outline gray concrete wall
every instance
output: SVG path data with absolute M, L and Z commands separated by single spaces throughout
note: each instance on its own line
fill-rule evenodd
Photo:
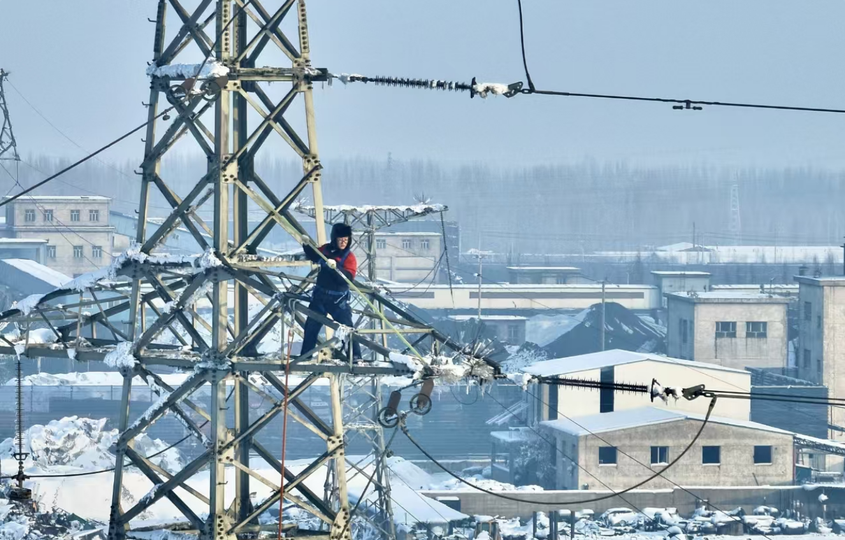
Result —
M 714 363 L 728 367 L 739 369 L 747 367 L 786 367 L 787 355 L 787 329 L 786 304 L 752 303 L 733 304 L 725 303 L 696 303 L 694 322 L 694 354 L 691 359 L 698 361 Z M 731 321 L 736 323 L 736 338 L 716 338 L 716 325 L 717 321 Z M 767 322 L 767 338 L 746 337 L 746 322 Z
M 461 512 L 472 515 L 491 515 L 505 518 L 512 517 L 530 518 L 534 511 L 548 511 L 556 509 L 593 509 L 597 515 L 613 507 L 675 507 L 683 515 L 690 515 L 704 498 L 713 506 L 725 510 L 729 510 L 742 506 L 748 514 L 757 506 L 765 504 L 782 509 L 792 508 L 794 502 L 801 501 L 803 509 L 808 509 L 811 516 L 822 515 L 817 499 L 820 490 L 806 491 L 799 486 L 782 487 L 733 487 L 728 489 L 700 487 L 690 487 L 688 492 L 678 488 L 658 490 L 634 490 L 621 496 L 615 496 L 601 501 L 589 502 L 589 500 L 609 494 L 609 491 L 584 491 L 504 492 L 510 496 L 531 502 L 516 502 L 468 489 L 461 491 L 422 491 L 424 495 L 434 498 L 440 496 L 454 496 L 461 500 Z M 845 504 L 832 505 L 829 500 L 828 515 L 833 515 L 836 507 L 840 512 L 845 508 Z M 826 490 L 832 501 L 834 497 L 830 490 Z
M 698 440 L 667 474 L 668 480 L 660 477 L 650 481 L 646 486 L 653 489 L 669 488 L 676 484 L 687 485 L 739 486 L 756 485 L 780 485 L 791 484 L 793 480 L 793 435 L 776 433 L 722 424 L 709 423 Z M 674 461 L 693 439 L 702 423 L 694 420 L 682 420 L 615 431 L 579 437 L 578 456 L 579 465 L 577 485 L 589 489 L 624 489 L 643 481 L 656 472 L 664 469 L 666 465 L 651 465 L 651 446 L 668 446 L 668 462 Z M 753 459 L 754 445 L 772 445 L 772 464 L 755 464 Z M 702 446 L 721 446 L 720 464 L 702 464 Z M 617 446 L 617 461 L 615 465 L 599 464 L 599 447 Z M 571 435 L 544 427 L 544 433 L 558 439 L 558 452 L 571 448 Z M 573 484 L 562 482 L 556 486 L 562 489 Z M 565 476 L 564 471 L 558 471 L 558 480 Z

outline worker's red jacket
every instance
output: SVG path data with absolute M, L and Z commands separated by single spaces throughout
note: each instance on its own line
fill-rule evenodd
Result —
M 335 247 L 331 244 L 325 244 L 318 249 L 327 259 L 334 259 L 337 263 L 337 271 L 332 269 L 325 265 L 325 261 L 316 252 L 311 246 L 307 244 L 303 246 L 306 257 L 311 261 L 322 266 L 318 275 L 317 282 L 317 286 L 323 289 L 331 291 L 342 292 L 348 291 L 348 285 L 338 272 L 342 272 L 345 277 L 350 281 L 354 280 L 357 273 L 357 261 L 355 256 L 350 249 L 340 250 Z

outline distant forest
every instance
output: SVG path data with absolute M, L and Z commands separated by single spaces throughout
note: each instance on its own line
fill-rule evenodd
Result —
M 738 185 L 742 243 L 776 245 L 840 244 L 845 231 L 845 173 L 807 168 L 783 169 L 729 169 L 707 166 L 648 167 L 586 161 L 576 164 L 535 166 L 522 168 L 494 168 L 481 163 L 457 165 L 426 161 L 351 159 L 325 160 L 324 195 L 327 204 L 409 204 L 422 197 L 450 206 L 447 219 L 460 222 L 463 250 L 473 247 L 510 253 L 576 253 L 594 250 L 635 250 L 693 239 L 694 223 L 697 242 L 712 245 L 736 243 L 731 230 L 731 186 Z M 134 165 L 91 161 L 39 190 L 37 194 L 99 194 L 113 197 L 115 210 L 135 213 L 141 178 L 132 172 Z M 206 164 L 202 158 L 171 157 L 162 165 L 162 176 L 181 195 L 205 172 Z M 300 165 L 292 160 L 266 160 L 256 164 L 256 171 L 282 195 L 301 177 Z M 68 165 L 71 161 L 42 156 L 29 156 L 20 166 L 20 180 L 25 187 Z M 162 215 L 167 211 L 163 198 L 152 198 L 152 215 Z M 14 187 L 9 177 L 0 176 L 0 188 L 4 194 Z

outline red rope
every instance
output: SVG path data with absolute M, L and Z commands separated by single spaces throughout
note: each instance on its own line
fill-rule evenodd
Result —
M 283 404 L 283 423 L 282 436 L 281 459 L 281 470 L 279 510 L 278 527 L 278 540 L 282 539 L 282 530 L 283 522 L 282 517 L 284 497 L 285 475 L 284 477 L 285 466 L 286 444 L 286 435 L 287 417 L 289 386 L 288 388 L 290 368 L 291 352 L 293 337 L 293 328 L 290 328 L 288 336 L 288 348 L 286 357 L 285 376 L 285 383 L 284 381 L 285 392 Z

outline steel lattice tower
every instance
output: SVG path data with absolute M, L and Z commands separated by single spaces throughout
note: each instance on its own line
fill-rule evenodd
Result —
M 258 518 L 282 500 L 303 510 L 322 526 L 302 529 L 297 522 L 285 523 L 285 533 L 336 539 L 352 537 L 347 475 L 345 418 L 356 412 L 345 404 L 344 388 L 370 387 L 375 376 L 417 373 L 423 378 L 438 376 L 437 354 L 450 348 L 473 375 L 491 376 L 496 366 L 485 359 L 476 358 L 367 283 L 355 282 L 355 328 L 337 332 L 316 348 L 286 359 L 285 350 L 259 352 L 260 346 L 274 331 L 300 333 L 306 316 L 314 316 L 335 332 L 338 324 L 307 309 L 307 294 L 317 270 L 303 277 L 295 272 L 312 266 L 295 255 L 264 256 L 258 248 L 277 225 L 299 242 L 314 243 L 290 212 L 291 204 L 311 187 L 319 243 L 325 236 L 312 84 L 327 80 L 328 71 L 311 67 L 306 0 L 277 0 L 271 10 L 266 0 L 194 0 L 191 10 L 178 0 L 158 0 L 144 157 L 140 167 L 141 190 L 136 246 L 93 275 L 84 276 L 51 293 L 29 298 L 0 315 L 0 325 L 12 323 L 23 331 L 17 341 L 0 335 L 0 353 L 28 357 L 69 357 L 81 362 L 103 361 L 124 375 L 108 539 L 124 540 L 133 519 L 166 498 L 186 519 L 178 528 L 211 540 L 276 530 L 277 525 L 260 525 Z M 136 438 L 169 413 L 202 443 L 203 452 L 177 472 L 168 472 L 134 449 Z M 326 449 L 295 473 L 255 438 L 282 413 L 314 434 Z M 259 156 L 272 139 L 301 159 L 304 173 L 281 198 L 260 173 Z M 207 169 L 182 197 L 169 181 L 163 157 L 181 141 L 196 145 L 207 158 Z M 130 506 L 122 503 L 126 466 L 136 467 L 152 484 L 151 491 Z M 162 252 L 162 244 L 178 227 L 189 232 L 201 255 L 178 258 Z M 160 398 L 130 425 L 134 377 L 140 378 Z M 329 382 L 330 407 L 321 415 L 302 400 L 303 393 L 320 380 Z M 383 361 L 361 365 L 353 364 L 345 346 L 354 338 Z M 430 361 L 413 368 L 390 352 L 384 334 L 404 343 L 404 352 Z M 389 492 L 359 506 L 371 516 L 389 516 Z M 151 194 L 158 193 L 172 209 L 161 221 L 149 224 Z M 356 471 L 383 488 L 387 484 L 379 458 L 371 469 Z M 169 386 L 158 373 L 164 370 L 182 370 L 189 373 L 179 386 Z M 257 455 L 280 476 L 269 478 L 250 466 L 250 455 Z M 271 496 L 252 504 L 250 484 L 270 487 Z M 322 494 L 308 482 L 328 470 L 331 480 Z M 207 489 L 199 490 L 187 482 L 204 469 L 208 475 Z M 54 342 L 31 339 L 33 328 L 50 329 Z M 250 415 L 249 396 L 261 396 L 265 408 Z M 289 65 L 262 67 L 283 54 Z M 259 224 L 250 227 L 249 212 L 262 214 Z M 285 384 L 285 368 L 298 378 L 296 384 Z M 200 501 L 203 511 L 195 511 L 185 498 Z M 234 471 L 234 483 L 227 483 L 226 470 Z M 227 422 L 226 409 L 233 408 L 233 422 Z M 165 25 L 168 18 L 177 20 L 176 28 Z M 205 57 L 203 64 L 183 64 Z
M 0 114 L 2 118 L 0 125 L 0 160 L 21 161 L 17 152 L 16 141 L 13 132 L 11 118 L 7 106 L 4 83 L 9 73 L 0 68 Z

